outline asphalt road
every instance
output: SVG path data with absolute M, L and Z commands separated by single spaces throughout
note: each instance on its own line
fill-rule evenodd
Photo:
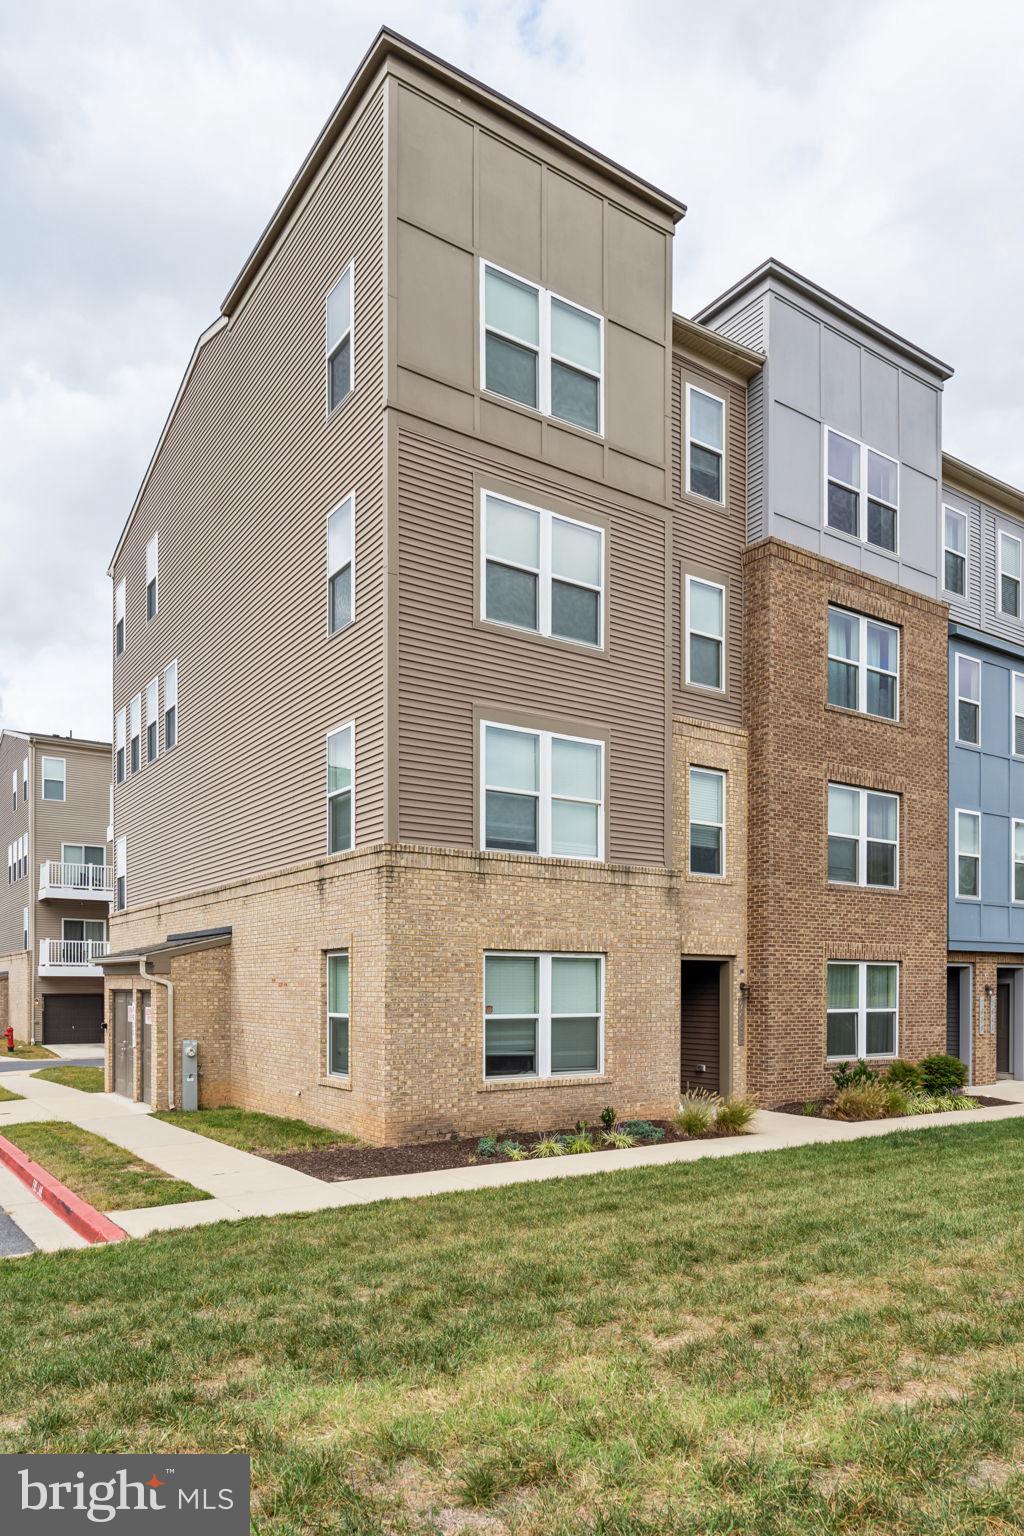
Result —
M 9 1215 L 0 1210 L 0 1257 L 7 1257 L 29 1253 L 35 1250 L 35 1244 L 26 1236 Z
M 93 1057 L 62 1061 L 58 1059 L 20 1059 L 7 1056 L 0 1047 L 0 1077 L 9 1072 L 28 1072 L 49 1066 L 67 1065 L 72 1066 L 103 1066 L 104 1059 L 102 1054 Z

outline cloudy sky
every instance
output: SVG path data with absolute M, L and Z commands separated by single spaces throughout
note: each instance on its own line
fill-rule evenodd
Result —
M 217 305 L 381 21 L 397 28 L 680 196 L 690 208 L 675 241 L 675 309 L 690 314 L 770 253 L 789 263 L 956 366 L 944 400 L 947 449 L 1024 486 L 1024 328 L 1020 276 L 1024 266 L 1024 7 L 1016 0 L 904 0 L 702 0 L 534 0 L 534 4 L 390 0 L 387 9 L 326 0 L 0 0 L 0 540 L 0 725 L 109 736 L 109 589 L 105 568 L 197 334 L 217 315 Z

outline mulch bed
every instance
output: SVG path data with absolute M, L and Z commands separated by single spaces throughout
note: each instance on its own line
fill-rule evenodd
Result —
M 818 1113 L 810 1115 L 804 1113 L 804 1101 L 791 1101 L 770 1106 L 774 1112 L 794 1115 L 804 1119 L 832 1119 L 831 1110 L 832 1100 L 815 1100 L 819 1107 Z M 981 1107 L 1001 1106 L 1014 1102 L 978 1095 L 971 1095 Z M 926 1123 L 930 1117 L 925 1115 L 913 1115 L 886 1117 Z M 968 1118 L 972 1111 L 961 1111 Z
M 446 1169 L 474 1165 L 483 1166 L 514 1161 L 504 1155 L 478 1156 L 480 1136 L 383 1147 L 338 1145 L 276 1155 L 270 1159 L 325 1181 L 339 1181 Z M 690 1138 L 669 1121 L 652 1121 L 665 1133 L 661 1141 L 637 1140 L 637 1147 L 697 1139 L 711 1139 L 723 1133 L 713 1133 L 701 1138 Z M 571 1131 L 537 1133 L 509 1132 L 508 1139 L 516 1141 L 528 1152 L 533 1145 L 556 1134 L 569 1135 Z M 600 1145 L 600 1131 L 592 1131 L 596 1151 L 613 1150 Z M 581 1153 L 576 1156 L 585 1157 L 593 1154 Z

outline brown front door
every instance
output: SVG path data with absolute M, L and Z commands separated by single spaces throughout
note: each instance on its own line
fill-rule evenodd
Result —
M 147 1103 L 152 1102 L 148 1078 L 152 1057 L 152 1011 L 151 994 L 148 990 L 137 993 L 137 1006 L 139 1016 L 137 1022 L 137 1036 L 139 1051 L 139 1062 L 142 1100 Z
M 1011 1069 L 1010 1062 L 1010 1029 L 1012 984 L 1010 980 L 999 979 L 997 989 L 997 1013 L 996 1058 L 997 1074 L 1009 1074 Z
M 714 1094 L 723 1090 L 721 1067 L 721 961 L 683 961 L 681 992 L 681 1062 L 680 1085 L 683 1092 L 700 1087 Z
M 133 1096 L 134 1080 L 134 1057 L 133 1032 L 129 1014 L 131 995 L 128 991 L 116 991 L 114 995 L 113 1073 L 114 1077 L 114 1091 L 129 1098 Z

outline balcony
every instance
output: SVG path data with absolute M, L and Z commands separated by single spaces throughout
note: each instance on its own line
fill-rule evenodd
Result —
M 110 952 L 109 940 L 69 940 L 41 939 L 38 971 L 40 976 L 87 977 L 101 977 L 103 973 L 95 963 L 95 959 Z
M 39 900 L 57 899 L 62 900 L 109 902 L 113 901 L 114 883 L 114 872 L 112 866 L 104 864 L 66 863 L 58 861 L 44 861 L 40 867 Z

